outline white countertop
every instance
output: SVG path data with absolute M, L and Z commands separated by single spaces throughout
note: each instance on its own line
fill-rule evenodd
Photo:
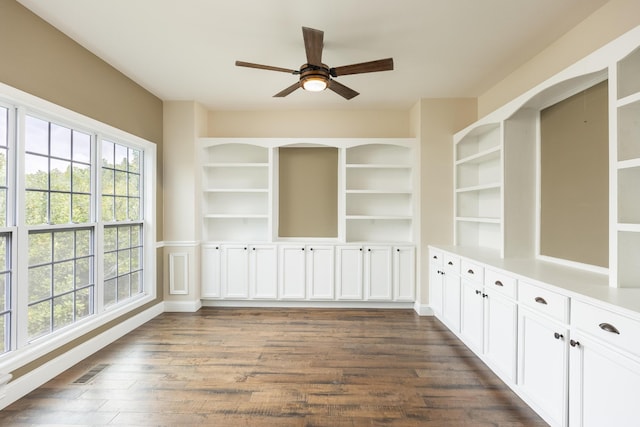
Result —
M 465 247 L 432 245 L 431 247 L 475 261 L 480 262 L 491 268 L 501 270 L 521 280 L 558 292 L 579 300 L 596 304 L 604 308 L 611 306 L 621 313 L 640 320 L 640 288 L 620 288 L 610 287 L 608 275 L 591 272 L 554 263 L 530 258 L 501 258 L 498 252 L 488 249 Z

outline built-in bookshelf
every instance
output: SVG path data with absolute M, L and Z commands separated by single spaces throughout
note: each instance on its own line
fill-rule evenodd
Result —
M 412 242 L 413 204 L 413 180 L 412 151 L 410 147 L 388 144 L 366 144 L 346 149 L 345 173 L 346 241 L 385 242 Z
M 617 267 L 616 275 L 612 275 L 613 285 L 621 287 L 640 287 L 640 135 L 640 47 L 622 59 L 617 64 L 617 89 L 616 114 L 614 118 L 617 119 L 617 157 L 616 161 L 617 197 L 617 203 L 616 248 L 615 255 Z

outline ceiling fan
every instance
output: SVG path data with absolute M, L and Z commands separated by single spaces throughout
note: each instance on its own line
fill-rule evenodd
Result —
M 324 32 L 316 29 L 302 27 L 307 62 L 301 66 L 299 70 L 295 70 L 240 61 L 236 61 L 234 65 L 245 67 L 284 72 L 300 76 L 299 81 L 274 95 L 274 97 L 285 97 L 300 87 L 308 91 L 318 92 L 329 89 L 348 100 L 360 94 L 354 90 L 336 81 L 334 78 L 345 75 L 393 70 L 393 59 L 390 58 L 332 68 L 322 63 L 323 40 Z

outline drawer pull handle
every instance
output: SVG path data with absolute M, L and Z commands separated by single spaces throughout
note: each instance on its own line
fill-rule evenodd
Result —
M 557 339 L 562 339 L 564 338 L 563 334 L 562 334 L 555 332 L 554 334 L 554 338 Z
M 451 266 L 453 265 L 453 262 L 449 261 L 447 264 Z
M 580 345 L 579 341 L 578 341 L 571 339 L 570 342 L 571 347 L 579 347 Z
M 467 273 L 470 274 L 474 274 L 474 271 L 472 269 L 468 269 Z
M 608 323 L 602 323 L 598 325 L 604 331 L 616 334 L 620 334 L 619 330 L 614 326 Z
M 502 282 L 498 280 L 496 282 L 495 280 L 495 285 L 498 286 L 502 287 L 504 286 Z
M 482 297 L 484 298 L 488 298 L 490 296 L 488 294 L 482 293 Z
M 435 254 L 432 258 L 437 260 L 438 258 Z
M 482 292 L 479 290 L 475 290 L 475 294 L 478 295 L 480 295 Z
M 536 302 L 540 304 L 547 305 L 547 301 L 544 298 L 540 297 L 536 297 L 535 299 L 535 303 Z

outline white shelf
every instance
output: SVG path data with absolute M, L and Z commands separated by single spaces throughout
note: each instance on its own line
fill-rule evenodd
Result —
M 618 223 L 617 226 L 617 230 L 622 232 L 639 233 L 640 233 L 640 224 L 636 223 Z
M 638 48 L 618 62 L 617 70 L 618 74 L 618 87 L 617 89 L 618 99 L 623 99 L 633 94 L 640 93 L 640 48 Z
M 457 160 L 456 163 L 458 165 L 466 163 L 470 164 L 474 164 L 483 163 L 489 161 L 499 160 L 501 153 L 501 146 L 497 146 L 489 149 L 467 157 Z
M 263 214 L 205 214 L 204 216 L 205 218 L 216 219 L 216 218 L 221 219 L 226 218 L 249 219 L 260 219 L 262 218 L 267 219 L 269 215 Z
M 640 92 L 636 92 L 629 95 L 617 101 L 617 106 L 618 108 L 640 102 Z
M 618 140 L 617 144 L 618 154 L 618 161 L 623 161 L 640 158 L 640 99 L 618 108 L 618 127 Z
M 488 184 L 480 185 L 469 187 L 459 188 L 455 190 L 456 193 L 475 192 L 477 192 L 489 190 L 498 190 L 502 187 L 500 183 L 490 183 Z
M 346 194 L 359 194 L 382 195 L 412 195 L 412 192 L 409 190 L 376 190 L 374 189 L 362 190 L 346 189 Z
M 348 220 L 392 220 L 411 221 L 413 217 L 406 215 L 347 215 L 346 218 Z
M 500 123 L 491 123 L 478 126 L 469 132 L 461 139 L 456 143 L 455 152 L 455 158 L 458 160 L 474 156 L 501 146 Z
M 203 164 L 203 168 L 268 168 L 269 164 L 267 163 L 224 163 L 217 162 L 219 163 L 209 163 Z
M 390 164 L 346 164 L 346 168 L 349 169 L 353 168 L 356 169 L 360 168 L 365 169 L 400 169 L 411 170 L 411 166 L 404 165 Z
M 481 223 L 492 224 L 500 224 L 501 221 L 500 218 L 484 217 L 456 217 L 456 221 L 465 222 Z
M 205 193 L 269 193 L 269 190 L 265 188 L 206 188 L 202 191 Z

